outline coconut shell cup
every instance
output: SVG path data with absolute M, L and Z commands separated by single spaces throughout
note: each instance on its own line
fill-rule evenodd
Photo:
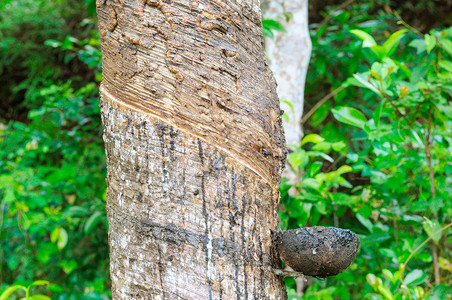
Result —
M 341 229 L 333 227 L 326 227 L 317 226 L 277 232 L 276 236 L 276 246 L 282 260 L 289 266 L 296 271 L 308 276 L 324 278 L 336 275 L 346 270 L 353 261 L 359 248 L 360 242 L 356 234 L 349 230 Z

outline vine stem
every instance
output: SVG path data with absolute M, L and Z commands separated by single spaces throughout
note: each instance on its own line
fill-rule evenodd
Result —
M 416 252 L 420 249 L 433 238 L 431 237 L 449 228 L 450 227 L 452 227 L 452 222 L 446 226 L 440 229 L 433 233 L 421 244 L 411 253 L 403 265 L 403 270 L 405 270 L 407 265 L 407 264 Z
M 429 179 L 431 194 L 432 199 L 435 199 L 436 195 L 436 188 L 434 182 L 434 173 L 433 169 L 431 149 L 432 139 L 432 121 L 431 117 L 432 109 L 430 106 L 427 134 L 425 140 L 425 144 L 424 146 L 426 154 L 429 172 Z M 439 286 L 441 281 L 440 278 L 440 273 L 438 259 L 438 248 L 435 242 L 434 244 L 433 242 L 432 249 L 433 266 L 434 272 L 435 284 Z
M 306 113 L 301 122 L 302 125 L 306 122 L 317 109 L 326 102 L 337 94 L 345 88 L 344 86 L 340 86 L 334 90 L 317 102 L 315 106 L 310 109 L 308 113 Z

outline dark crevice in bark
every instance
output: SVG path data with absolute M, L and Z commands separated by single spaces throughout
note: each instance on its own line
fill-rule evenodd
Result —
M 104 120 L 104 136 L 109 161 L 107 202 L 110 227 L 110 243 L 112 258 L 113 295 L 115 299 L 152 299 L 162 297 L 161 286 L 162 280 L 166 299 L 232 299 L 259 298 L 284 299 L 279 288 L 284 285 L 281 279 L 273 274 L 271 266 L 271 241 L 267 234 L 277 223 L 273 218 L 270 186 L 252 171 L 241 165 L 219 149 L 198 138 L 189 135 L 153 117 L 120 108 L 108 99 L 102 98 Z M 131 290 L 132 286 L 139 290 Z
M 246 198 L 244 195 L 242 198 L 242 211 L 241 228 L 242 248 L 243 251 L 242 256 L 243 260 L 244 278 L 244 295 L 245 299 L 248 299 L 248 287 L 247 283 L 248 279 L 247 272 L 247 264 L 248 260 L 247 249 L 246 245 L 247 245 L 245 238 L 245 232 L 244 225 L 245 221 L 244 219 L 246 208 Z
M 209 299 L 212 300 L 212 284 L 210 276 L 210 266 L 209 266 L 211 258 L 212 252 L 209 253 L 209 242 L 211 242 L 209 238 L 209 224 L 208 220 L 209 216 L 208 216 L 206 204 L 205 185 L 205 176 L 206 174 L 203 169 L 201 179 L 201 185 L 202 207 L 202 213 L 204 217 L 205 223 L 205 244 L 206 260 L 207 276 L 209 292 Z M 198 137 L 197 142 L 198 140 L 199 157 L 203 168 L 205 166 L 204 161 L 202 145 L 201 141 Z
M 166 294 L 163 280 L 164 268 L 162 261 L 162 252 L 159 244 L 157 242 L 158 255 L 159 253 L 158 261 L 159 277 L 160 279 L 161 291 L 163 295 L 163 299 L 165 300 L 166 298 Z

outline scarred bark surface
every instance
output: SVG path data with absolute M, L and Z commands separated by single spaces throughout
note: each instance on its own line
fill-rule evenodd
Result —
M 103 83 L 101 89 L 101 103 L 108 168 L 107 208 L 108 212 L 112 286 L 113 299 L 286 299 L 284 281 L 273 272 L 280 263 L 270 233 L 277 228 L 278 220 L 276 206 L 279 199 L 278 184 L 285 153 L 284 140 L 275 83 L 268 71 L 263 50 L 258 1 L 222 0 L 199 1 L 103 0 L 97 3 L 103 55 Z
M 178 128 L 221 148 L 230 155 L 241 161 L 270 182 L 278 183 L 284 151 L 284 136 L 281 126 L 280 110 L 276 92 L 276 84 L 268 69 L 264 54 L 259 0 L 196 0 L 192 1 L 184 0 L 99 0 L 98 5 L 99 29 L 102 38 L 103 64 L 103 86 L 126 105 L 156 116 Z

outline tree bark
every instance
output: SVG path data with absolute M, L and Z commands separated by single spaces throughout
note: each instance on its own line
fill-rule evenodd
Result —
M 107 203 L 113 299 L 286 299 L 283 277 L 275 275 L 274 269 L 281 266 L 272 238 L 272 231 L 277 230 L 278 220 L 276 206 L 279 200 L 278 186 L 286 152 L 275 82 L 268 69 L 264 56 L 259 1 L 223 0 L 171 0 L 99 0 L 97 4 L 103 56 L 103 78 L 100 101 L 108 166 L 107 181 Z

